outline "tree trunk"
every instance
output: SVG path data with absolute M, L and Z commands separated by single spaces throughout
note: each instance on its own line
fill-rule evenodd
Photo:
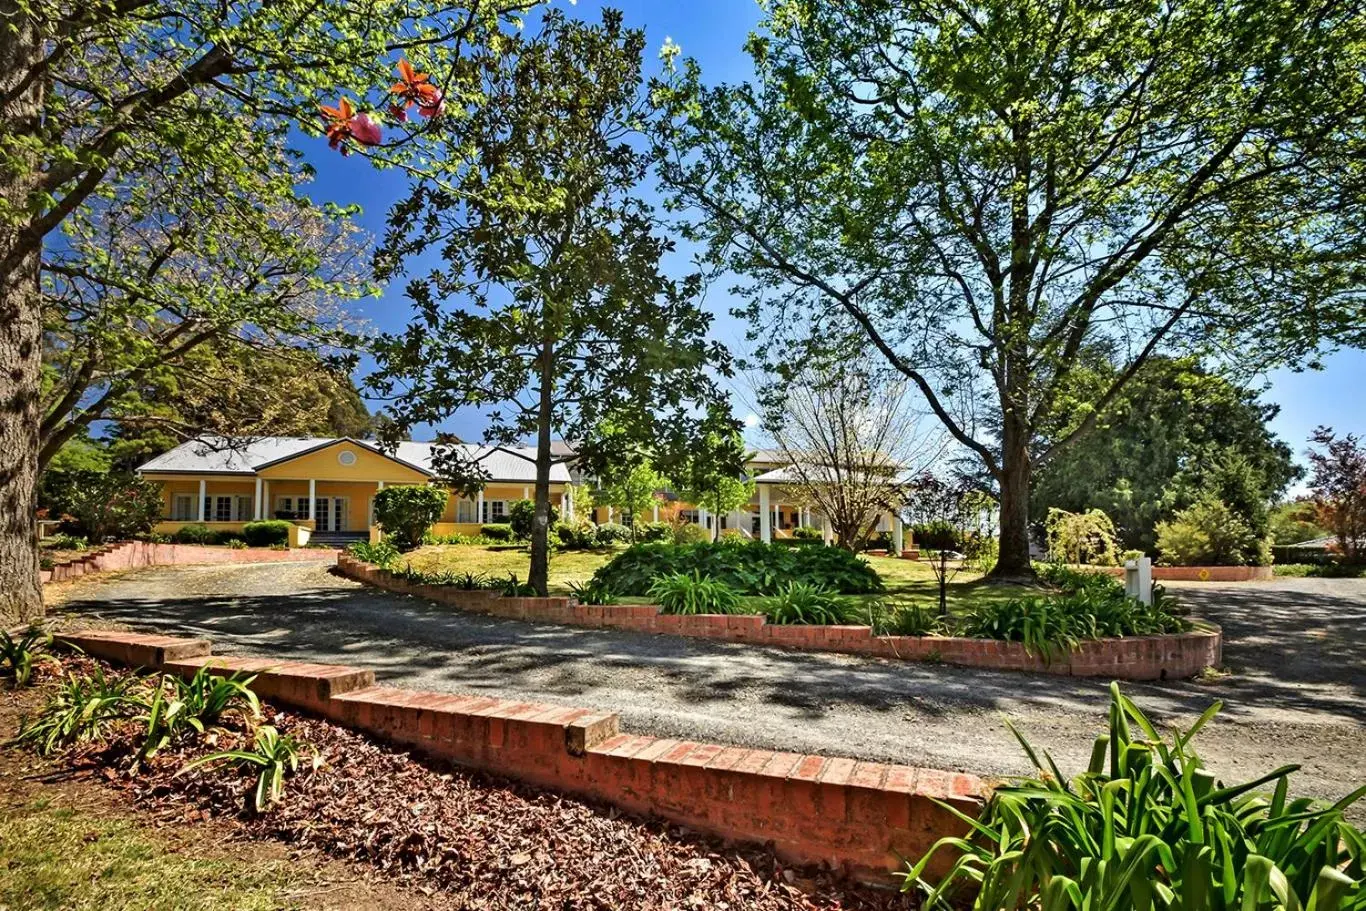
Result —
M 1007 418 L 1003 435 L 1000 489 L 1000 544 L 998 561 L 988 577 L 991 581 L 1006 582 L 1035 579 L 1030 557 L 1029 522 L 1029 503 L 1031 463 L 1028 447 L 1028 433 L 1018 420 Z
M 0 627 L 43 616 L 35 518 L 40 419 L 41 320 L 40 283 L 41 241 L 19 225 L 0 223 L 0 510 Z M 42 39 L 28 5 L 14 0 L 0 0 L 0 97 L 6 98 L 0 130 L 11 136 L 38 136 L 45 87 L 41 78 L 23 85 L 41 60 Z M 10 212 L 28 212 L 29 198 L 40 177 L 36 156 L 13 144 L 7 152 L 18 166 L 10 171 L 0 171 L 0 198 Z
M 553 368 L 553 339 L 545 338 L 542 347 L 537 432 L 536 475 L 534 493 L 534 514 L 531 541 L 531 555 L 529 581 L 538 595 L 544 597 L 548 590 L 549 552 L 550 471 L 552 466 L 551 437 L 554 381 Z

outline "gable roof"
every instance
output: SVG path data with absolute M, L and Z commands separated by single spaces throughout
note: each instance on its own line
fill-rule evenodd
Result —
M 172 473 L 240 475 L 254 475 L 257 471 L 338 443 L 348 442 L 427 475 L 434 476 L 433 455 L 436 442 L 401 441 L 391 453 L 375 442 L 343 438 L 264 437 L 236 440 L 220 437 L 207 437 L 186 442 L 138 467 L 140 473 L 163 474 Z M 469 444 L 456 444 L 463 447 L 470 458 L 477 459 L 488 474 L 490 482 L 535 483 L 535 450 L 524 447 L 499 447 Z M 570 483 L 569 472 L 562 463 L 551 468 L 551 483 Z

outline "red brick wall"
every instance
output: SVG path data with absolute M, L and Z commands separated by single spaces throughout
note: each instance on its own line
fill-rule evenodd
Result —
M 1230 582 L 1265 581 L 1274 578 L 1273 566 L 1152 566 L 1153 581 L 1185 581 Z M 1123 567 L 1078 567 L 1116 576 L 1122 578 L 1124 574 Z
M 43 583 L 62 581 L 101 571 L 124 570 L 164 565 L 289 562 L 331 560 L 335 558 L 336 551 L 319 549 L 279 550 L 267 548 L 233 548 L 184 544 L 171 544 L 131 541 L 98 548 L 77 559 L 54 565 L 52 569 L 42 571 Z
M 86 632 L 61 637 L 92 655 L 131 665 L 190 675 L 204 664 L 259 674 L 252 687 L 265 698 L 320 714 L 337 722 L 460 764 L 614 804 L 635 813 L 658 815 L 716 835 L 743 841 L 773 842 L 778 854 L 793 863 L 828 863 L 863 878 L 884 880 L 943 836 L 963 835 L 967 826 L 934 801 L 941 800 L 970 815 L 977 813 L 986 786 L 973 776 L 935 770 L 650 737 L 620 732 L 617 715 L 577 708 L 375 686 L 372 671 L 339 666 L 245 658 L 210 657 L 209 642 L 126 633 Z M 937 872 L 953 859 L 945 852 Z
M 1098 676 L 1112 679 L 1149 680 L 1186 678 L 1222 664 L 1222 640 L 1219 628 L 1209 623 L 1186 634 L 1087 641 L 1076 651 L 1047 660 L 1037 654 L 1029 654 L 1021 643 L 950 637 L 874 636 L 870 626 L 769 625 L 761 615 L 665 615 L 655 605 L 580 605 L 567 598 L 504 598 L 488 591 L 464 592 L 447 587 L 414 584 L 342 553 L 337 563 L 344 575 L 390 590 L 415 595 L 470 610 L 516 619 L 707 638 L 816 651 L 843 652 L 914 661 L 938 661 L 956 665 L 1077 676 Z

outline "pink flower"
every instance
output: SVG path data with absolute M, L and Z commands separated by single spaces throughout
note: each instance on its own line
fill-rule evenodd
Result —
M 440 116 L 445 111 L 444 98 L 444 94 L 437 90 L 433 96 L 429 96 L 426 100 L 430 102 L 429 104 L 419 104 L 418 109 L 419 114 L 424 117 L 429 118 Z
M 388 109 L 389 113 L 397 122 L 407 122 L 408 115 L 405 107 L 395 104 L 391 104 Z
M 359 113 L 350 121 L 350 131 L 352 138 L 364 145 L 378 145 L 382 140 L 380 127 L 366 113 Z

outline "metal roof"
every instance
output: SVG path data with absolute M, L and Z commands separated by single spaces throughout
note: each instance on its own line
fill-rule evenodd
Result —
M 250 475 L 267 466 L 277 464 L 336 443 L 349 442 L 398 461 L 428 475 L 433 475 L 433 451 L 437 443 L 402 440 L 393 451 L 382 448 L 378 443 L 347 438 L 315 438 L 269 437 L 242 439 L 206 437 L 187 442 L 143 464 L 138 470 L 144 473 L 235 474 Z M 535 479 L 535 450 L 525 447 L 497 447 L 469 444 L 455 444 L 464 448 L 470 457 L 477 460 L 493 482 L 533 483 Z M 562 463 L 551 467 L 550 480 L 557 483 L 569 483 L 569 472 Z

